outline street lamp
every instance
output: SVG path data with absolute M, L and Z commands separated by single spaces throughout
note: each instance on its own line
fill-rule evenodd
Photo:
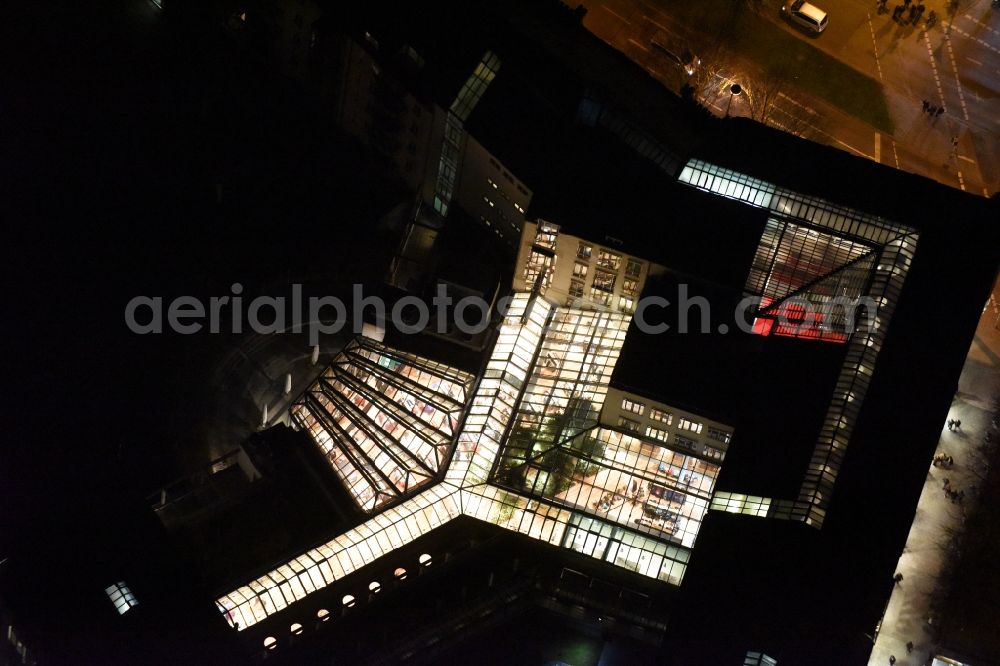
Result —
M 742 90 L 741 86 L 737 83 L 735 83 L 730 86 L 730 99 L 727 106 L 725 117 L 728 118 L 730 114 L 731 105 L 734 97 L 741 94 Z

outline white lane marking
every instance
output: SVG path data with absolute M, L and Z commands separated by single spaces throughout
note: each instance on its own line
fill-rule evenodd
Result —
M 835 139 L 836 143 L 841 145 L 860 156 L 865 157 L 869 159 L 874 159 L 872 156 L 862 151 L 855 148 L 839 139 Z
M 947 47 L 949 57 L 956 83 L 960 104 L 964 119 L 968 122 L 969 116 L 962 87 L 954 54 L 949 34 L 945 32 L 944 40 Z
M 875 132 L 875 161 L 881 162 L 881 135 L 877 132 Z
M 643 19 L 656 26 L 662 30 L 669 31 L 667 27 L 660 23 L 659 23 L 648 16 L 643 15 Z
M 965 59 L 974 64 L 978 66 L 982 66 L 983 63 L 967 56 L 965 56 Z
M 876 38 L 871 19 L 870 12 L 868 12 L 867 16 L 871 35 L 873 42 L 874 57 L 880 81 L 884 81 L 882 70 L 879 59 Z
M 618 18 L 627 24 L 630 24 L 629 20 L 624 17 L 616 12 L 606 5 L 602 4 L 601 7 L 609 13 Z
M 958 159 L 966 161 L 975 164 L 975 160 L 966 156 L 958 155 Z
M 632 38 L 628 38 L 627 42 L 631 43 L 639 48 L 644 51 L 648 53 L 649 49 L 639 42 Z
M 972 16 L 966 13 L 963 17 L 968 20 L 991 32 L 1000 36 L 1000 31 L 994 29 L 985 23 Z
M 1000 49 L 992 44 L 980 38 L 974 36 L 953 24 L 951 28 L 971 41 L 976 42 L 982 46 L 996 53 L 1000 54 Z
M 945 100 L 936 62 L 934 58 L 933 49 L 929 40 L 928 33 L 924 30 L 923 35 L 928 53 L 932 68 L 932 72 L 939 96 L 942 107 L 946 107 Z
M 962 172 L 960 170 L 956 172 L 958 177 L 960 188 L 964 191 L 966 191 L 966 189 Z
M 900 167 L 898 155 L 896 148 L 896 144 L 894 140 L 892 142 L 893 154 L 896 168 L 899 169 Z
M 795 105 L 812 115 L 817 116 L 819 115 L 817 111 L 808 106 L 804 105 L 793 98 L 788 96 L 782 92 L 778 92 L 778 96 Z

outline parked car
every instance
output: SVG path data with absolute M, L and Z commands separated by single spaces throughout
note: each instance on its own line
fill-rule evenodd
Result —
M 818 35 L 824 31 L 828 24 L 828 14 L 824 11 L 816 6 L 809 3 L 804 0 L 795 0 L 789 4 L 781 7 L 781 12 L 789 21 L 814 35 Z
M 702 62 L 684 43 L 680 38 L 660 29 L 653 37 L 650 43 L 654 51 L 664 56 L 674 65 L 683 69 L 688 76 L 693 76 Z

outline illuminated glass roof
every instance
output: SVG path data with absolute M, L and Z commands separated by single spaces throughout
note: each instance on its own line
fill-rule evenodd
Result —
M 370 512 L 430 481 L 441 469 L 448 456 L 473 380 L 471 375 L 432 361 L 390 349 L 369 338 L 358 338 L 350 343 L 293 406 L 291 412 L 295 425 L 309 433 L 359 506 Z

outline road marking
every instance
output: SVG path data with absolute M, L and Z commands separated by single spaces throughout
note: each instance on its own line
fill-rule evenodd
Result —
M 896 144 L 894 140 L 892 142 L 893 154 L 896 168 L 899 169 L 900 167 L 897 150 L 896 149 Z
M 932 68 L 932 71 L 942 107 L 946 107 L 945 100 L 936 62 L 934 58 L 933 49 L 930 42 L 927 31 L 923 31 L 923 35 L 928 53 Z
M 949 34 L 945 32 L 944 40 L 948 51 L 950 61 L 955 78 L 960 104 L 964 119 L 968 122 L 969 116 L 960 79 L 954 54 Z
M 871 19 L 870 12 L 867 15 L 871 35 L 873 42 L 873 48 L 875 61 L 880 81 L 884 81 L 882 70 L 879 59 L 876 38 Z
M 973 22 L 980 26 L 980 27 L 1000 36 L 1000 31 L 994 29 L 985 23 L 972 16 L 968 14 L 964 14 L 964 18 Z
M 966 191 L 966 189 L 964 181 L 962 172 L 960 170 L 956 172 L 958 177 L 960 188 L 964 191 Z
M 881 135 L 877 132 L 875 132 L 875 161 L 881 162 Z
M 957 26 L 952 25 L 951 28 L 971 41 L 973 41 L 994 52 L 1000 54 L 1000 48 L 998 48 L 992 44 L 969 33 Z
M 808 106 L 804 105 L 793 98 L 787 95 L 782 92 L 778 92 L 778 96 L 784 99 L 798 107 L 813 115 L 818 116 L 819 114 L 817 111 Z
M 982 66 L 983 63 L 967 56 L 965 56 L 965 59 L 974 64 L 978 66 Z
M 618 18 L 627 24 L 630 24 L 629 20 L 624 17 L 616 12 L 606 5 L 602 4 L 601 7 L 602 8 L 614 16 Z
M 835 139 L 836 143 L 840 144 L 858 155 L 869 159 L 873 159 L 873 157 L 862 151 L 855 148 L 839 139 Z
M 975 160 L 966 156 L 958 155 L 958 159 L 966 161 L 975 164 Z
M 670 31 L 667 27 L 649 17 L 650 16 L 643 15 L 643 18 L 650 23 L 665 31 Z
M 639 42 L 632 38 L 628 38 L 627 42 L 631 43 L 639 48 L 644 51 L 648 53 L 649 49 Z

